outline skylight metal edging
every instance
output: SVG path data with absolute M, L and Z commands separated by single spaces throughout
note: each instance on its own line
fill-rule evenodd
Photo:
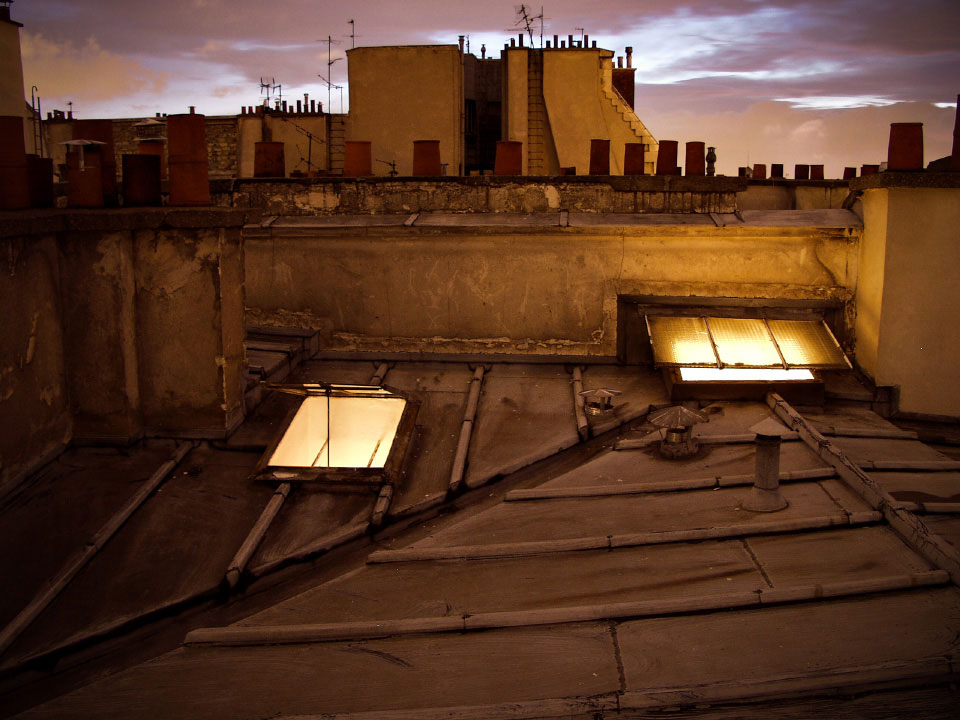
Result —
M 724 365 L 720 358 L 717 346 L 716 344 L 710 327 L 709 318 L 705 316 L 701 316 L 704 322 L 713 353 L 716 359 L 716 363 L 717 369 L 723 369 Z
M 781 349 L 769 325 L 766 317 L 762 317 L 761 320 L 769 338 L 777 352 L 784 370 L 788 370 L 791 369 L 786 361 Z
M 830 336 L 833 341 L 840 350 L 841 356 L 849 369 L 853 369 L 853 366 L 846 354 L 843 350 L 843 348 L 837 340 L 834 334 L 829 326 L 825 321 L 821 321 L 822 325 Z

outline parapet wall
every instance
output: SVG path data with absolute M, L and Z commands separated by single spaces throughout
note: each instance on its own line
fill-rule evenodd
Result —
M 434 178 L 337 178 L 258 180 L 241 179 L 214 185 L 214 196 L 218 205 L 256 208 L 265 214 L 283 216 L 433 212 L 530 213 L 558 210 L 595 213 L 729 213 L 737 210 L 737 193 L 746 189 L 748 183 L 744 179 L 721 177 L 590 176 L 564 176 L 544 178 L 485 176 Z
M 856 288 L 860 220 L 852 212 L 838 211 L 693 215 L 568 213 L 508 214 L 425 213 L 407 216 L 276 217 L 245 229 L 247 304 L 263 322 L 282 324 L 287 316 L 332 332 L 334 349 L 382 352 L 494 353 L 614 357 L 617 353 L 618 298 L 638 295 L 831 300 L 849 308 Z

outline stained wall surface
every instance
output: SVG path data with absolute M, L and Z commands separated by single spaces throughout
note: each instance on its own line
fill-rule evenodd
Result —
M 245 212 L 209 208 L 201 210 L 161 210 L 5 213 L 0 222 L 0 251 L 6 262 L 0 297 L 7 316 L 0 329 L 0 492 L 17 482 L 21 475 L 71 439 L 126 442 L 151 433 L 195 437 L 223 437 L 242 420 L 245 383 L 244 271 L 241 232 Z
M 716 227 L 713 223 L 692 225 L 605 226 L 571 218 L 569 227 L 558 227 L 557 215 L 517 218 L 514 226 L 470 227 L 470 216 L 421 217 L 414 226 L 380 225 L 345 227 L 314 225 L 307 218 L 279 220 L 268 227 L 245 229 L 247 304 L 266 314 L 294 311 L 333 325 L 335 344 L 345 348 L 461 352 L 615 355 L 617 298 L 624 295 L 648 295 L 851 300 L 855 291 L 859 227 Z
M 0 325 L 0 460 L 0 495 L 18 481 L 19 475 L 35 461 L 57 450 L 71 438 L 72 428 L 64 370 L 63 334 L 61 320 L 60 278 L 56 237 L 51 233 L 40 233 L 29 241 L 4 233 L 0 226 L 0 257 L 4 257 L 3 278 L 0 282 L 0 307 L 4 307 L 4 318 Z

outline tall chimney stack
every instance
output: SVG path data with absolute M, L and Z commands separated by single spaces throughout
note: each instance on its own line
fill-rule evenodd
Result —
M 632 46 L 625 47 L 627 63 L 627 68 L 632 68 L 632 58 L 633 50 Z

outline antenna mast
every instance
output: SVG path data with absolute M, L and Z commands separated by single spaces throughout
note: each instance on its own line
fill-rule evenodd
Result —
M 265 95 L 263 102 L 263 106 L 269 108 L 273 94 L 276 92 L 278 99 L 282 99 L 282 86 L 276 82 L 275 78 L 271 78 L 270 82 L 265 82 L 263 77 L 261 75 L 260 82 L 260 86 L 261 94 Z
M 339 44 L 339 41 L 333 41 L 329 34 L 327 40 L 328 46 L 327 76 L 317 75 L 328 85 L 328 97 L 327 112 L 330 113 L 332 100 L 331 99 L 332 89 L 334 86 L 332 82 L 332 65 L 343 58 L 332 59 L 332 44 Z M 342 94 L 341 96 L 341 113 L 342 111 Z M 340 85 L 337 89 L 343 89 Z
M 519 17 L 514 26 L 523 25 L 526 32 L 528 35 L 531 48 L 534 46 L 533 39 L 533 29 L 535 21 L 540 20 L 540 43 L 541 49 L 543 44 L 543 19 L 544 15 L 542 6 L 539 15 L 534 16 L 530 14 L 531 11 L 524 3 L 515 9 Z

